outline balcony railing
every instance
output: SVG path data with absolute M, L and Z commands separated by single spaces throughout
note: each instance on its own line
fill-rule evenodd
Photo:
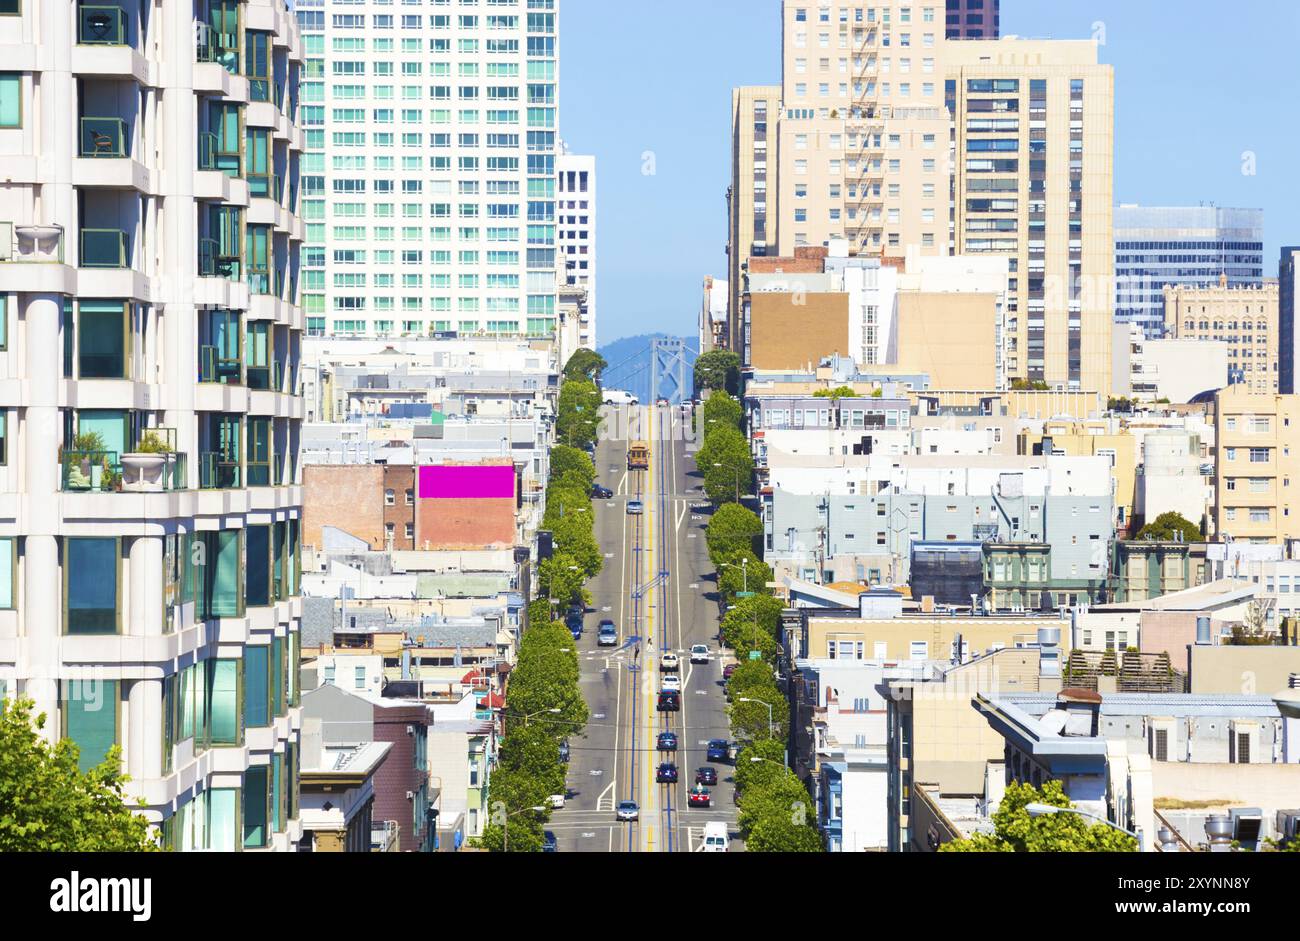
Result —
M 121 479 L 121 468 L 118 452 L 68 450 L 62 452 L 61 462 L 62 472 L 62 491 L 67 492 L 114 492 Z
M 127 44 L 127 21 L 125 11 L 118 6 L 98 5 L 83 5 L 78 8 L 78 43 L 89 45 L 110 45 L 119 46 Z
M 196 52 L 197 61 L 221 64 L 230 74 L 240 74 L 239 34 L 231 33 L 224 33 L 214 30 L 209 24 L 199 23 L 198 30 Z
M 263 390 L 280 391 L 283 386 L 283 363 L 277 360 L 272 362 L 269 366 L 248 366 L 247 371 L 247 383 L 249 388 L 255 390 Z
M 274 271 L 250 271 L 248 275 L 248 283 L 251 294 L 264 295 L 278 297 L 284 297 L 285 272 L 279 268 Z
M 118 229 L 82 229 L 80 236 L 80 268 L 103 268 L 118 269 L 128 267 L 127 240 L 125 231 Z
M 95 158 L 119 158 L 127 156 L 127 143 L 126 124 L 122 119 L 109 117 L 81 117 L 80 156 Z
M 241 372 L 242 364 L 238 357 L 224 357 L 217 346 L 204 345 L 199 348 L 199 382 L 232 385 L 240 385 L 242 378 Z
M 234 279 L 239 279 L 240 260 L 236 257 L 230 256 L 221 256 L 219 243 L 213 239 L 200 239 L 198 263 L 200 277 L 218 277 Z
M 240 462 L 221 452 L 209 452 L 200 452 L 200 474 L 199 487 L 203 490 L 218 490 L 237 489 L 241 487 L 241 467 Z
M 17 225 L 11 222 L 0 222 L 0 263 L 14 262 L 35 263 L 63 263 L 63 227 L 50 225 Z

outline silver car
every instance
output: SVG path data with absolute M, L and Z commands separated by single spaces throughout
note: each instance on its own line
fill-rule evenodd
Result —
M 634 801 L 621 801 L 617 806 L 616 813 L 616 817 L 618 821 L 637 821 L 639 818 L 639 805 Z
M 640 501 L 630 501 L 627 505 L 627 514 L 637 516 L 644 514 L 644 504 Z

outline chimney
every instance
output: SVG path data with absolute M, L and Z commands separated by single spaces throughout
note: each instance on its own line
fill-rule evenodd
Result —
M 1099 718 L 1102 699 L 1100 694 L 1092 690 L 1076 688 L 1068 688 L 1060 691 L 1055 708 L 1065 714 L 1066 720 L 1061 734 L 1068 737 L 1096 738 L 1099 731 Z

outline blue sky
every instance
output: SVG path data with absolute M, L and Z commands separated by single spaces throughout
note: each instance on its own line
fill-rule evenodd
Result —
M 729 182 L 730 90 L 734 85 L 780 83 L 780 0 L 658 0 L 651 8 L 624 0 L 562 0 L 561 133 L 574 151 L 597 154 L 599 179 L 598 258 L 600 341 L 656 331 L 695 335 L 703 276 L 726 274 L 726 189 Z M 1102 59 L 1116 69 L 1116 201 L 1156 205 L 1194 205 L 1201 201 L 1266 210 L 1266 274 L 1275 275 L 1279 245 L 1300 243 L 1300 4 L 1289 0 L 1235 0 L 1228 16 L 1221 0 L 1002 0 L 1002 33 L 1031 37 L 1103 38 Z M 1254 154 L 1254 176 L 1242 172 L 1245 152 Z

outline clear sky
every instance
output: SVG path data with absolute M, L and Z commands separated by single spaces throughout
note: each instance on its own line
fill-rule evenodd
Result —
M 561 135 L 574 151 L 598 156 L 598 293 L 600 342 L 650 332 L 695 335 L 704 275 L 726 275 L 726 189 L 729 183 L 731 87 L 780 82 L 780 0 L 659 0 L 651 6 L 624 0 L 561 0 Z M 1104 39 L 1101 58 L 1116 70 L 1116 202 L 1191 206 L 1203 201 L 1266 210 L 1266 273 L 1275 276 L 1279 246 L 1300 243 L 1300 2 L 1293 0 L 1036 0 L 1002 0 L 1002 34 L 1032 37 Z

